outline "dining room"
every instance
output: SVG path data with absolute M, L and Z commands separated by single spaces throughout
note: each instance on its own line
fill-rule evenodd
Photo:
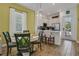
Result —
M 79 55 L 79 53 L 75 51 L 75 49 L 77 50 L 78 48 L 76 43 L 72 41 L 76 41 L 78 39 L 76 38 L 77 34 L 76 27 L 77 23 L 76 25 L 77 20 L 76 15 L 76 5 L 78 4 L 71 4 L 65 3 L 67 4 L 62 3 L 64 4 L 59 3 L 54 4 L 50 3 L 28 3 L 30 4 L 24 3 L 3 3 L 5 4 L 0 4 L 1 14 L 0 16 L 2 20 L 0 22 L 0 55 L 3 56 L 64 56 L 62 55 L 66 56 L 71 55 L 69 56 L 74 55 Z M 64 35 L 67 33 L 64 31 L 65 27 L 67 27 L 69 32 L 68 33 L 72 32 L 71 33 L 70 35 L 69 33 L 69 37 Z M 64 19 L 66 20 L 63 20 Z M 75 47 L 77 48 L 74 48 Z

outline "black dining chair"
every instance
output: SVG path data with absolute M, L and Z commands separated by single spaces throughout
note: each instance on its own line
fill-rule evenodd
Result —
M 33 48 L 30 42 L 30 33 L 21 34 L 23 33 L 19 34 L 21 33 L 17 34 L 14 34 L 16 39 L 17 46 L 18 56 L 23 56 L 24 52 L 25 53 L 27 54 L 27 52 L 29 56 L 30 56 Z
M 41 30 L 38 34 L 38 40 L 33 41 L 32 43 L 33 45 L 37 44 L 38 46 L 38 48 L 39 46 L 41 50 L 41 45 L 43 38 L 43 32 Z
M 23 33 L 29 33 L 29 30 L 23 30 Z
M 10 52 L 11 55 L 11 52 L 12 48 L 16 47 L 16 42 L 12 42 L 11 39 L 9 32 L 3 32 L 4 37 L 6 41 L 7 47 L 7 56 L 8 56 Z

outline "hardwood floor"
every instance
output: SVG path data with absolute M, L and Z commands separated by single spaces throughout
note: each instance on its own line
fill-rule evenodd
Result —
M 42 49 L 40 51 L 40 48 L 36 47 L 38 46 L 35 46 L 36 50 L 37 51 L 33 53 L 33 56 L 79 56 L 79 44 L 76 44 L 75 42 L 67 40 L 63 40 L 61 45 L 59 46 L 53 45 L 42 43 Z M 12 54 L 10 55 L 15 56 L 16 54 L 16 49 L 15 47 L 12 51 Z M 3 55 L 6 55 L 4 52 L 3 50 Z
M 42 44 L 42 50 L 36 49 L 38 50 L 35 54 L 35 55 L 42 56 L 75 56 L 76 54 L 75 43 L 71 41 L 66 40 L 62 41 L 62 42 L 61 46 L 51 45 L 46 44 Z

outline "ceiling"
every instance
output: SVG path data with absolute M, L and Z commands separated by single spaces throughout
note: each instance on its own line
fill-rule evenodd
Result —
M 73 8 L 78 4 L 72 3 L 20 3 L 20 5 L 27 7 L 37 12 L 37 11 L 41 11 L 41 13 L 47 16 L 51 15 L 60 11 L 61 10 L 66 10 L 64 9 L 68 10 Z

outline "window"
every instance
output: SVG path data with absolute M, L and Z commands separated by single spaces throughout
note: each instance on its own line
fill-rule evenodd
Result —
M 27 14 L 25 12 L 21 12 L 21 13 L 16 11 L 15 9 L 11 8 L 10 9 L 10 24 L 9 29 L 10 27 L 10 33 L 12 37 L 14 34 L 14 33 L 23 32 L 23 30 L 27 30 Z
M 15 19 L 16 25 L 16 30 L 15 28 L 16 32 L 21 32 L 22 30 L 22 17 L 21 13 L 16 12 L 16 17 L 15 15 L 16 21 Z

